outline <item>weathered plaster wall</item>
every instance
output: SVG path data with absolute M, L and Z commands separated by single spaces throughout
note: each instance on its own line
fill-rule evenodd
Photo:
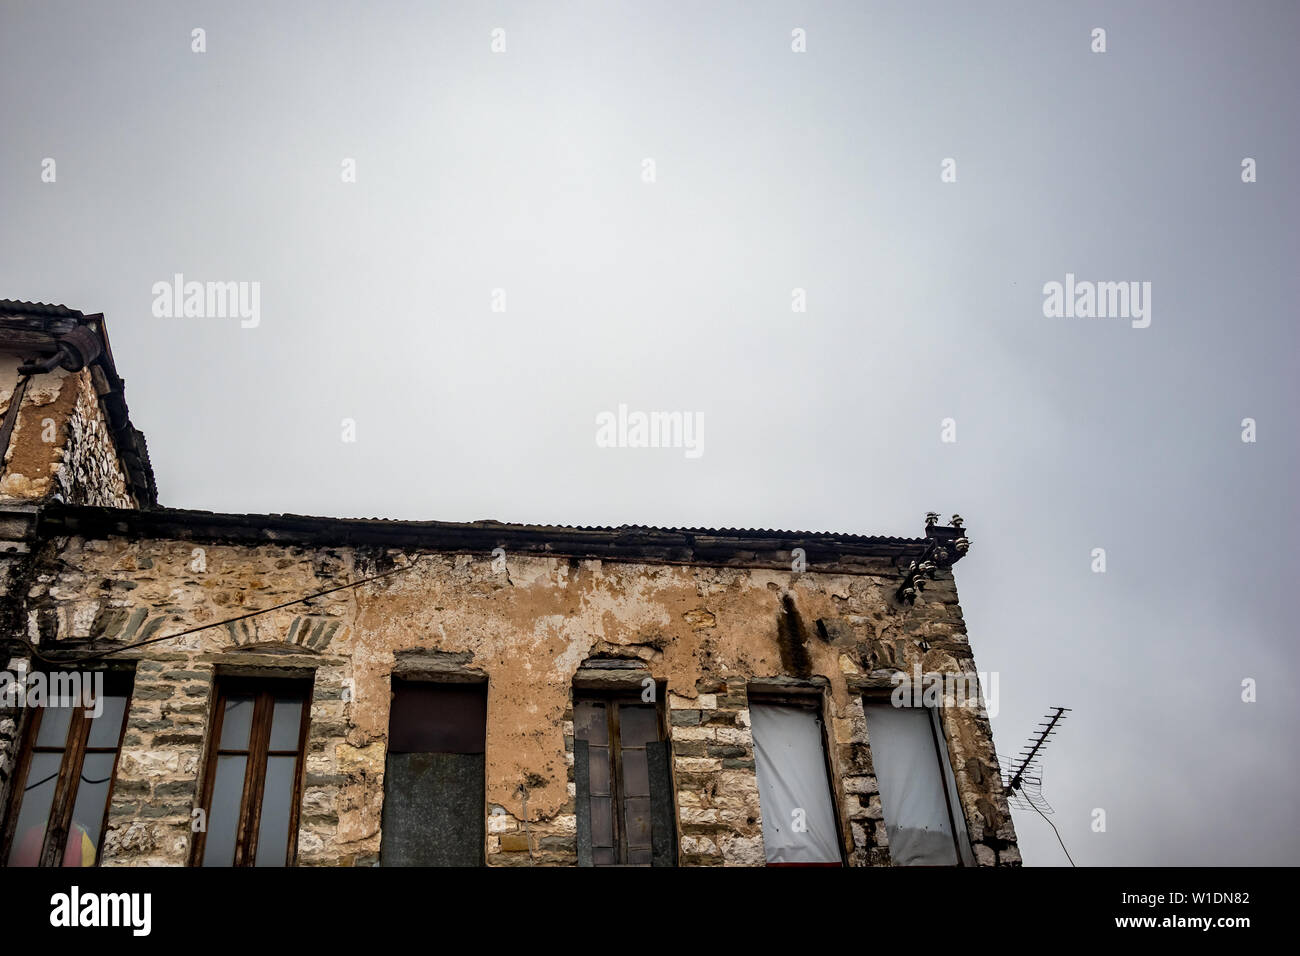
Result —
M 3 472 L 0 481 L 0 500 L 37 500 L 56 495 L 67 503 L 123 507 L 136 507 L 88 370 L 70 373 L 58 367 L 52 372 L 34 375 L 27 384 L 8 448 L 4 450 Z M 7 411 L 19 380 L 17 369 L 20 362 L 16 356 L 0 355 L 0 417 Z
M 667 687 L 683 865 L 746 865 L 763 863 L 761 818 L 754 772 L 747 687 L 753 680 L 791 678 L 823 685 L 836 796 L 848 859 L 855 865 L 887 864 L 888 852 L 860 692 L 919 659 L 926 671 L 974 671 L 952 577 L 946 571 L 910 608 L 894 602 L 895 573 L 887 561 L 859 575 L 510 556 L 498 571 L 490 555 L 208 544 L 177 540 L 71 539 L 49 541 L 34 557 L 21 625 L 34 644 L 102 647 L 180 632 L 405 564 L 409 569 L 381 580 L 248 620 L 168 640 L 122 655 L 137 661 L 136 684 L 110 812 L 105 864 L 185 864 L 216 672 L 315 673 L 298 857 L 301 864 L 354 865 L 378 861 L 391 674 L 448 671 L 486 675 L 489 685 L 487 741 L 488 862 L 496 866 L 576 862 L 572 743 L 572 684 L 581 663 L 592 655 L 636 658 Z M 951 707 L 944 716 L 959 792 L 980 863 L 1019 862 L 984 713 Z M 905 639 L 905 660 L 895 660 L 899 639 Z

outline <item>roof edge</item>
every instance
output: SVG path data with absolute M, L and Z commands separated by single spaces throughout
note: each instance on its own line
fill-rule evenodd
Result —
M 334 518 L 281 514 L 257 515 L 160 508 L 146 510 L 118 509 L 53 502 L 42 507 L 33 531 L 41 540 L 60 536 L 158 538 L 214 543 L 316 547 L 348 547 L 486 554 L 499 547 L 510 553 L 671 564 L 759 567 L 792 570 L 794 549 L 802 549 L 805 568 L 818 571 L 879 572 L 881 561 L 918 557 L 932 537 L 956 540 L 963 532 L 955 528 L 929 527 L 924 537 L 912 538 L 740 529 L 680 529 L 627 526 L 608 528 L 506 524 L 490 521 L 468 523 Z

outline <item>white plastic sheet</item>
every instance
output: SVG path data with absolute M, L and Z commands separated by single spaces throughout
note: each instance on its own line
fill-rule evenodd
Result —
M 865 706 L 869 743 L 880 791 L 891 857 L 894 865 L 957 865 L 959 851 L 962 863 L 974 863 L 948 759 L 946 743 L 934 709 L 922 707 L 895 707 L 890 703 L 870 703 Z M 958 829 L 954 839 L 953 824 Z
M 813 711 L 801 707 L 751 702 L 750 709 L 766 858 L 768 863 L 838 863 L 841 857 L 836 817 L 829 787 L 821 723 Z

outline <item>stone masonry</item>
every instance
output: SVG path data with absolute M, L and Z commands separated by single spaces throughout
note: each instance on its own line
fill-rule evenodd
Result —
M 384 580 L 230 625 L 210 628 L 114 656 L 135 665 L 135 689 L 111 808 L 105 863 L 184 863 L 216 671 L 315 675 L 298 862 L 350 866 L 376 862 L 379 844 L 390 677 L 412 656 L 448 655 L 489 680 L 487 858 L 492 864 L 574 863 L 574 796 L 572 788 L 572 686 L 581 662 L 595 655 L 634 658 L 667 687 L 683 865 L 751 865 L 764 860 L 746 688 L 755 681 L 790 681 L 818 686 L 824 694 L 848 858 L 855 865 L 886 864 L 889 858 L 860 695 L 919 660 L 926 673 L 969 671 L 972 657 L 950 577 L 942 576 L 910 608 L 893 600 L 896 574 L 886 561 L 854 574 L 683 566 L 519 555 L 494 571 L 492 555 L 238 544 L 193 539 L 58 534 L 33 550 L 25 606 L 26 631 L 40 648 L 108 648 L 181 632 L 399 566 L 407 569 Z M 1015 845 L 985 715 L 974 709 L 948 708 L 943 715 L 963 807 L 981 862 L 1014 862 Z M 786 661 L 802 653 L 807 659 L 802 676 L 790 674 Z M 787 611 L 792 605 L 806 625 L 792 630 Z M 908 657 L 893 661 L 901 636 Z

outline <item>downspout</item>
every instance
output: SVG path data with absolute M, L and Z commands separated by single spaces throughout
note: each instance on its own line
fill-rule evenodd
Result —
M 6 470 L 10 440 L 16 424 L 17 415 L 24 399 L 31 375 L 20 371 L 20 375 L 4 417 L 3 422 L 0 426 L 0 481 L 2 481 Z

